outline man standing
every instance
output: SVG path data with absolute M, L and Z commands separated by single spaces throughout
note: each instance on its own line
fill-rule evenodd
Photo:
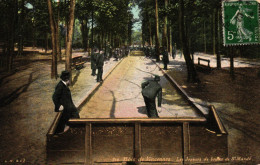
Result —
M 103 56 L 104 52 L 102 51 L 95 57 L 97 57 L 96 60 L 96 64 L 98 71 L 97 78 L 97 82 L 103 81 L 102 76 L 103 72 L 104 58 L 104 54 Z
M 55 105 L 55 112 L 58 112 L 62 110 L 63 108 L 63 111 L 56 133 L 60 133 L 65 132 L 69 129 L 68 122 L 69 119 L 72 118 L 79 118 L 79 114 L 77 109 L 74 104 L 72 100 L 70 89 L 68 88 L 70 76 L 70 73 L 67 71 L 62 71 L 61 77 L 60 75 L 61 80 L 57 85 L 55 89 L 55 91 L 52 97 L 53 101 Z
M 159 117 L 157 111 L 155 101 L 156 97 L 158 97 L 158 107 L 161 107 L 162 95 L 162 88 L 160 84 L 159 85 L 160 77 L 157 75 L 155 75 L 154 80 L 150 80 L 145 82 L 141 84 L 142 89 L 142 93 L 144 100 L 146 106 L 147 112 L 148 117 L 157 118 Z
M 172 58 L 175 59 L 177 51 L 176 43 L 175 43 L 172 49 Z
M 91 64 L 92 74 L 90 75 L 95 76 L 96 74 L 96 56 L 97 50 L 98 49 L 94 48 L 91 55 Z
M 167 64 L 169 63 L 168 50 L 167 52 L 166 47 L 163 47 L 162 56 L 163 54 L 163 59 L 162 60 L 164 64 L 164 70 L 167 70 Z

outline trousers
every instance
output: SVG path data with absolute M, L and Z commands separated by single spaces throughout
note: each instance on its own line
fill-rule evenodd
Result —
M 97 81 L 99 81 L 97 82 L 104 80 L 102 79 L 103 71 L 103 67 L 98 67 Z
M 149 118 L 157 118 L 159 117 L 157 111 L 155 101 L 155 99 L 151 99 L 145 96 L 143 96 L 147 111 L 147 114 Z

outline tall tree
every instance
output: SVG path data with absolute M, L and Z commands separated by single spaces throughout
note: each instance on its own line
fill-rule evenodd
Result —
M 188 74 L 187 75 L 187 81 L 190 82 L 198 82 L 199 80 L 197 76 L 197 74 L 193 63 L 191 59 L 190 54 L 187 37 L 187 33 L 186 35 L 185 30 L 186 29 L 184 25 L 184 4 L 183 0 L 179 0 L 179 24 L 180 38 L 183 49 L 183 52 L 186 64 Z
M 69 16 L 68 33 L 68 39 L 66 41 L 66 61 L 65 66 L 66 70 L 70 72 L 71 74 L 71 66 L 72 50 L 72 41 L 74 25 L 74 19 L 75 5 L 75 1 L 77 0 L 71 0 L 70 3 Z M 71 77 L 70 78 L 71 80 Z
M 159 23 L 158 8 L 158 0 L 155 0 L 155 22 L 156 28 L 155 43 L 156 59 L 157 61 L 161 60 L 159 58 L 160 53 L 159 48 L 160 48 L 159 37 Z
M 21 55 L 23 51 L 24 37 L 23 33 L 24 31 L 24 24 L 25 8 L 25 1 L 23 0 L 21 1 L 20 2 L 21 15 L 20 13 L 19 17 L 19 21 L 18 19 L 19 25 L 19 33 L 18 38 L 19 36 L 18 45 L 18 55 Z
M 57 56 L 57 60 L 60 61 L 62 60 L 61 53 L 60 37 L 59 20 L 60 22 L 60 1 L 58 0 L 57 3 L 57 22 L 55 28 L 56 28 L 55 33 L 56 31 L 56 44 Z
M 168 0 L 165 0 L 165 8 L 164 23 L 163 32 L 162 45 L 168 49 L 168 33 L 167 35 L 168 25 L 167 14 Z
M 56 40 L 57 42 L 56 35 L 56 25 L 55 21 L 52 7 L 52 3 L 51 0 L 47 0 L 48 9 L 49 13 L 50 26 L 51 30 L 52 46 L 52 59 L 51 74 L 51 78 L 57 78 L 57 51 Z
M 217 64 L 217 68 L 220 69 L 221 67 L 221 63 L 220 48 L 220 30 L 221 32 L 220 27 L 220 10 L 221 12 L 220 7 L 220 3 L 218 3 L 218 5 L 216 15 L 217 15 L 215 19 L 216 19 L 216 30 L 215 28 L 217 37 L 216 40 L 216 48 Z

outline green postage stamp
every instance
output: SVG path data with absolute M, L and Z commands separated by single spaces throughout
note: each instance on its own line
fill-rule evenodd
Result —
M 223 20 L 223 37 L 224 44 L 225 46 L 234 45 L 242 45 L 259 44 L 259 10 L 259 5 L 257 1 L 251 0 L 225 0 L 222 2 Z

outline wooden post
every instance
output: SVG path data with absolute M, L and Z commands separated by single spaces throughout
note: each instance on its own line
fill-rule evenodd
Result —
M 135 138 L 134 142 L 135 144 L 134 153 L 135 163 L 136 165 L 140 165 L 141 161 L 140 163 L 141 153 L 141 127 L 140 123 L 135 123 Z
M 184 122 L 183 125 L 182 134 L 183 132 L 183 164 L 187 164 L 185 161 L 185 159 L 189 156 L 190 148 L 190 144 L 189 129 L 189 124 L 188 122 Z
M 92 127 L 91 123 L 87 123 L 86 126 L 85 141 L 85 165 L 92 165 L 92 135 L 91 137 L 92 131 Z

